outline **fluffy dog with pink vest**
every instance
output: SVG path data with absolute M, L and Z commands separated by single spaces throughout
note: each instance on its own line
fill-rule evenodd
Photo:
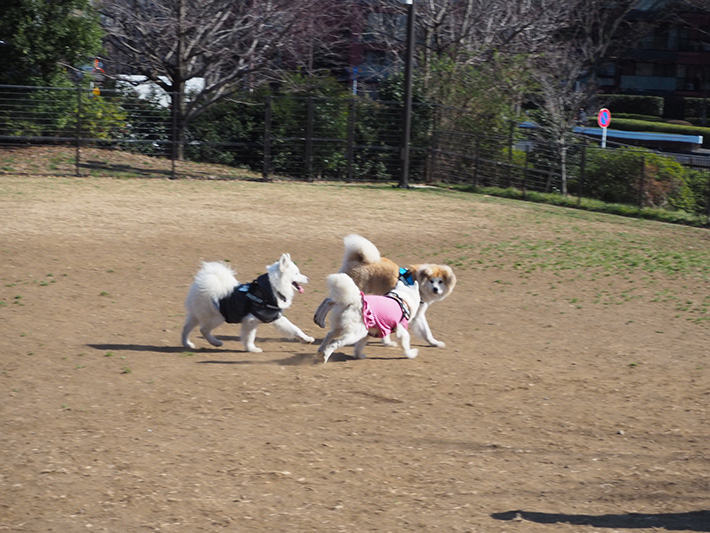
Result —
M 365 357 L 364 350 L 368 337 L 387 337 L 392 331 L 400 341 L 407 358 L 415 358 L 419 351 L 410 347 L 410 336 L 407 329 L 409 319 L 416 315 L 420 302 L 419 286 L 416 281 L 410 286 L 400 280 L 393 290 L 384 295 L 365 295 L 357 286 L 351 277 L 344 273 L 328 275 L 327 282 L 331 304 L 331 328 L 318 349 L 318 355 L 325 364 L 333 352 L 343 346 L 354 345 L 354 357 L 361 359 Z
M 359 288 L 366 294 L 376 294 L 383 295 L 392 290 L 400 279 L 411 285 L 414 279 L 419 283 L 420 303 L 417 312 L 412 314 L 411 323 L 411 330 L 414 335 L 423 338 L 430 346 L 445 347 L 445 343 L 435 338 L 429 326 L 426 316 L 428 308 L 435 302 L 441 301 L 450 295 L 456 284 L 456 277 L 452 269 L 447 265 L 429 263 L 412 265 L 401 269 L 396 263 L 381 255 L 378 249 L 372 242 L 357 234 L 350 234 L 343 239 L 345 247 L 342 265 L 340 272 L 348 274 Z M 325 327 L 327 316 L 333 304 L 330 298 L 325 298 L 314 313 L 314 322 L 321 327 Z M 383 344 L 390 346 L 395 345 L 384 335 Z

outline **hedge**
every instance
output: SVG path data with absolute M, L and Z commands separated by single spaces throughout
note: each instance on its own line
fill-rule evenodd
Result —
M 599 99 L 603 106 L 608 108 L 612 113 L 612 117 L 615 112 L 643 115 L 663 116 L 664 106 L 664 100 L 662 97 L 650 96 L 626 95 L 599 95 Z

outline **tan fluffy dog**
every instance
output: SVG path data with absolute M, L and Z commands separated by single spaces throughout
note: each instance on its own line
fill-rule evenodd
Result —
M 351 234 L 344 238 L 345 251 L 340 272 L 348 274 L 355 282 L 359 289 L 366 294 L 376 294 L 383 295 L 394 288 L 400 276 L 400 267 L 389 259 L 382 257 L 374 244 L 360 235 Z M 450 294 L 456 283 L 456 276 L 448 265 L 426 264 L 419 264 L 406 267 L 413 281 L 418 281 L 421 303 L 415 316 L 410 322 L 410 330 L 433 346 L 444 347 L 445 343 L 434 338 L 426 319 L 426 311 L 431 303 L 442 300 Z M 325 328 L 326 317 L 334 303 L 327 297 L 319 306 L 314 316 L 314 322 L 320 326 Z M 384 342 L 388 345 L 395 344 L 385 337 Z

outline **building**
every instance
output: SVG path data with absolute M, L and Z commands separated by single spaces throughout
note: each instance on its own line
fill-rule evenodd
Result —
M 695 6 L 688 2 L 661 2 L 645 1 L 631 15 L 641 23 L 659 19 L 659 10 L 664 10 L 666 20 L 659 23 L 635 46 L 613 62 L 606 65 L 596 76 L 603 93 L 661 96 L 665 99 L 664 113 L 667 118 L 685 119 L 685 98 L 710 98 L 710 1 L 705 9 L 698 7 L 701 2 L 695 2 Z M 672 6 L 676 6 L 675 11 L 667 11 Z

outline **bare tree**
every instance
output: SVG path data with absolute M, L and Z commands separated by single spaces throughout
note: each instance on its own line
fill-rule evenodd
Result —
M 618 53 L 629 46 L 647 30 L 648 26 L 639 22 L 635 23 L 628 18 L 629 13 L 640 4 L 642 0 L 621 0 L 611 3 L 606 0 L 563 0 L 567 5 L 567 9 L 558 21 L 557 29 L 545 47 L 530 57 L 531 73 L 538 86 L 532 97 L 542 111 L 539 115 L 543 133 L 556 144 L 561 165 L 561 192 L 567 195 L 567 157 L 572 129 L 581 108 L 585 107 L 596 90 L 594 79 L 595 70 L 613 53 Z
M 172 96 L 171 107 L 178 137 L 178 157 L 182 157 L 185 127 L 190 121 L 233 92 L 269 78 L 278 65 L 297 65 L 304 47 L 313 49 L 326 26 L 323 21 L 328 18 L 328 9 L 338 3 L 332 0 L 267 0 L 261 1 L 203 0 L 104 0 L 101 7 L 110 46 L 124 62 L 123 69 L 156 84 Z M 186 81 L 200 77 L 204 83 L 201 90 L 187 98 Z
M 467 73 L 483 65 L 493 66 L 494 70 L 506 67 L 508 63 L 520 65 L 520 56 L 533 54 L 548 42 L 567 10 L 565 0 L 521 0 L 513 2 L 506 0 L 416 0 L 417 74 L 433 99 L 447 104 L 447 90 L 467 79 Z M 394 18 L 404 13 L 400 4 L 392 0 L 382 0 L 370 3 L 370 10 L 391 15 L 378 17 L 379 24 L 370 24 L 368 30 L 372 39 L 385 44 L 392 55 L 397 59 L 403 51 L 403 21 Z M 437 69 L 443 64 L 448 65 L 445 77 Z

